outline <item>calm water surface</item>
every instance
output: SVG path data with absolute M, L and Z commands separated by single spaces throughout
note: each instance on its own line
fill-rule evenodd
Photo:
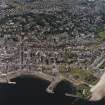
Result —
M 10 85 L 4 84 L 0 84 L 0 105 L 72 105 L 72 103 L 74 100 L 74 98 L 64 96 L 62 92 L 65 91 L 65 88 L 69 88 L 63 85 L 61 85 L 57 88 L 56 89 L 57 92 L 54 95 L 46 93 L 45 90 L 49 83 L 45 81 L 39 79 L 35 79 L 27 77 L 20 77 L 22 78 L 18 78 L 14 80 L 18 83 L 15 85 Z M 73 104 L 76 105 L 105 105 L 104 100 L 103 102 L 91 103 L 84 100 L 79 100 Z M 59 92 L 57 91 L 58 89 L 59 91 Z

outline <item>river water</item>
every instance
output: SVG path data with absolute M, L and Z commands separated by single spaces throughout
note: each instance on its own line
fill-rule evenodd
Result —
M 57 89 L 56 87 L 56 93 L 57 94 L 48 94 L 45 90 L 49 83 L 43 80 L 41 80 L 37 78 L 35 79 L 27 77 L 19 77 L 21 78 L 17 78 L 13 80 L 17 82 L 17 84 L 16 85 L 0 84 L 0 105 L 70 105 L 74 104 L 75 105 L 105 105 L 104 101 L 99 102 L 95 103 L 91 103 L 85 100 L 80 99 L 82 100 L 75 101 L 75 98 L 65 96 L 62 94 L 62 90 L 63 92 L 65 87 L 63 87 L 64 85 L 59 86 L 58 90 Z M 61 91 L 57 92 L 59 90 Z

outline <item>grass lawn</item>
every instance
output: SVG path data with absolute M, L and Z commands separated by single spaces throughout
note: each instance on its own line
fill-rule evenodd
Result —
M 103 32 L 99 32 L 99 34 L 98 34 L 100 38 L 105 39 L 105 31 L 101 31 Z
M 82 81 L 88 83 L 86 84 L 90 84 L 93 85 L 97 83 L 98 79 L 98 78 L 95 77 L 91 71 L 83 69 L 76 67 L 77 68 L 72 68 L 67 72 L 62 72 L 62 73 L 66 78 L 70 78 L 69 77 L 70 74 L 74 79 Z M 90 87 L 87 85 L 83 83 L 82 83 L 76 87 L 76 95 L 77 95 L 82 98 L 86 98 L 90 96 L 91 92 L 90 94 Z M 62 69 L 65 69 L 64 65 L 61 66 L 61 71 L 65 71 Z

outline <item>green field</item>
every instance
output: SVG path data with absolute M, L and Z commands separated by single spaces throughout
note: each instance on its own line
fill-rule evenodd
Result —
M 86 98 L 90 96 L 91 92 L 90 94 L 90 86 L 89 88 L 88 84 L 94 85 L 97 83 L 98 79 L 98 78 L 94 76 L 92 72 L 90 70 L 86 70 L 81 68 L 75 67 L 77 68 L 70 68 L 70 66 L 67 72 L 65 69 L 65 65 L 63 64 L 64 65 L 60 65 L 60 70 L 61 74 L 65 76 L 65 77 L 70 79 L 69 76 L 74 79 L 78 81 L 84 82 L 85 83 L 80 83 L 80 85 L 76 86 L 76 95 L 82 98 Z M 87 84 L 85 84 L 86 82 Z
M 105 39 L 105 31 L 101 31 L 103 32 L 99 32 L 98 34 L 100 38 Z

